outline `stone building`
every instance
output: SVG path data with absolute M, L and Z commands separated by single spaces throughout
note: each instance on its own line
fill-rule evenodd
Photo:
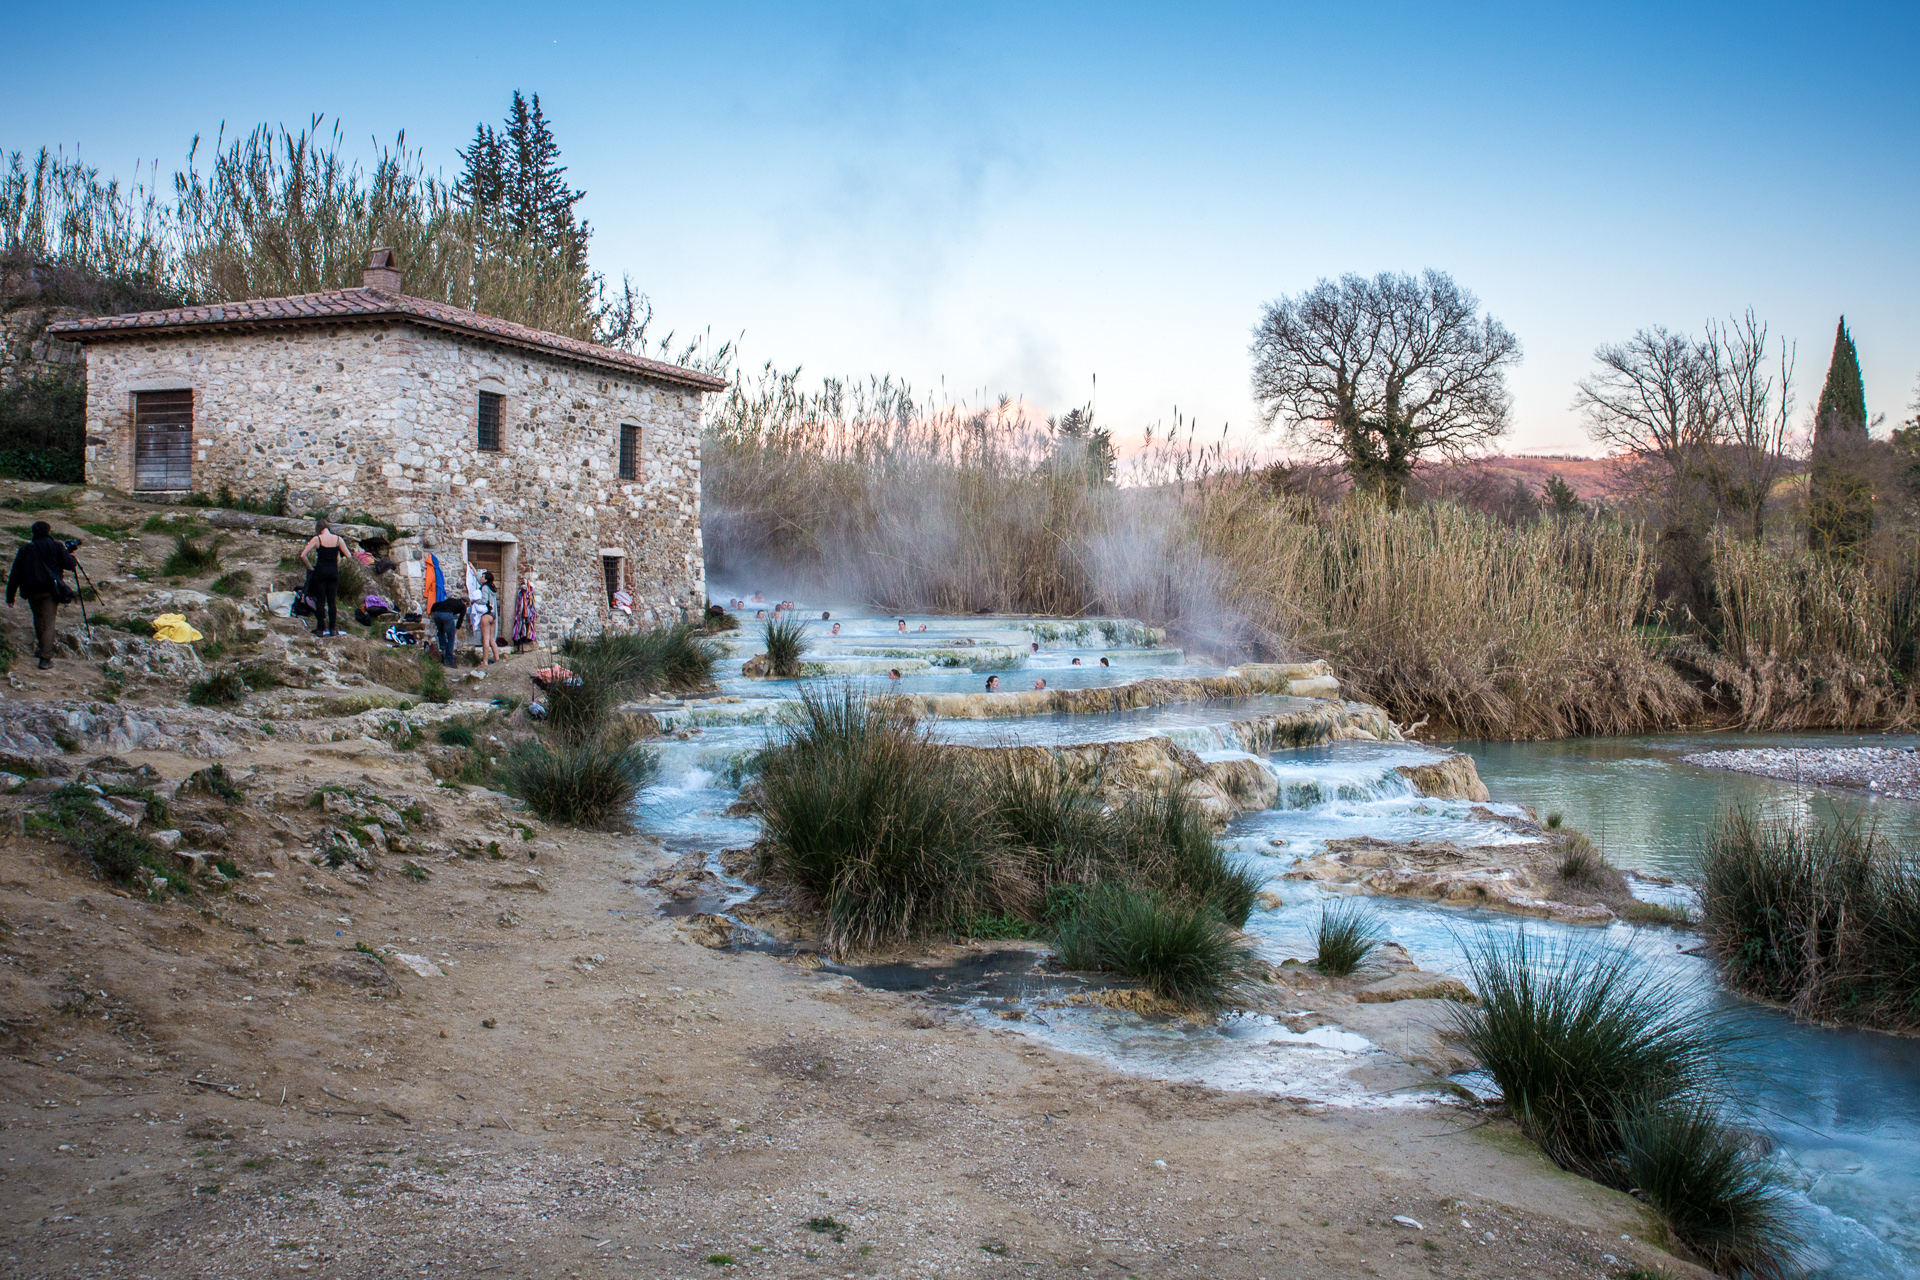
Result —
M 701 398 L 726 384 L 715 375 L 540 331 L 404 293 L 389 250 L 373 251 L 360 289 L 62 321 L 51 336 L 85 346 L 87 363 L 86 468 L 88 482 L 149 498 L 228 493 L 263 497 L 285 488 L 292 510 L 326 509 L 390 522 L 402 531 L 396 558 L 417 585 L 425 550 L 453 569 L 462 558 L 494 570 L 506 606 L 523 580 L 533 585 L 546 635 L 626 623 L 609 605 L 616 590 L 629 593 L 640 622 L 698 617 L 705 595 L 700 499 Z

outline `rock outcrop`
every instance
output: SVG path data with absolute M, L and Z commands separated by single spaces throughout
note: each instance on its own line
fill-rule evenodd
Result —
M 1454 906 L 1477 907 L 1577 924 L 1604 925 L 1614 922 L 1616 913 L 1604 905 L 1576 905 L 1552 899 L 1546 880 L 1529 864 L 1549 847 L 1545 840 L 1466 848 L 1450 842 L 1388 842 L 1363 836 L 1329 841 L 1320 855 L 1298 862 L 1284 878 L 1351 887 L 1373 894 L 1421 899 Z
M 1398 741 L 1401 735 L 1384 712 L 1361 703 L 1338 702 L 1338 685 L 1324 661 L 1308 664 L 1248 664 L 1218 676 L 1180 677 L 1150 677 L 1113 686 L 969 693 L 932 693 L 885 695 L 875 699 L 923 718 L 986 720 L 1049 714 L 1094 714 L 1126 711 L 1163 705 L 1262 695 L 1302 698 L 1303 703 L 1318 703 L 1351 709 L 1364 707 L 1378 715 L 1380 730 L 1369 735 Z

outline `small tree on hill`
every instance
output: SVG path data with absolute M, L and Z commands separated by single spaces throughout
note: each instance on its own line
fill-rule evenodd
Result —
M 1252 384 L 1266 426 L 1282 423 L 1295 439 L 1328 460 L 1339 460 L 1360 487 L 1398 506 L 1416 463 L 1429 454 L 1458 459 L 1506 431 L 1510 399 L 1504 375 L 1520 358 L 1520 343 L 1496 319 L 1480 315 L 1478 299 L 1443 273 L 1430 270 L 1419 277 L 1394 273 L 1320 281 L 1312 290 L 1268 304 L 1254 334 Z

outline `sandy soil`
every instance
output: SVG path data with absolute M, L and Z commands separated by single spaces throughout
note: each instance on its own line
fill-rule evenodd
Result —
M 675 859 L 638 836 L 548 829 L 491 792 L 438 785 L 430 753 L 357 739 L 329 744 L 257 741 L 227 760 L 245 796 L 180 799 L 170 820 L 230 858 L 241 875 L 232 885 L 157 904 L 99 879 L 71 848 L 28 833 L 29 794 L 0 802 L 0 1275 L 11 1277 L 448 1276 L 1199 1276 L 1592 1277 L 1624 1274 L 1628 1260 L 1698 1275 L 1643 1241 L 1653 1230 L 1634 1201 L 1554 1169 L 1504 1120 L 1468 1107 L 1348 1111 L 1126 1076 L 910 998 L 873 992 L 787 959 L 701 947 L 643 883 Z M 414 809 L 369 873 L 305 864 L 324 826 Z M 85 690 L 99 673 L 71 658 L 0 693 L 34 700 Z M 158 751 L 125 757 L 176 784 L 207 762 Z M 158 687 L 127 693 L 157 706 L 180 695 Z M 421 977 L 400 953 L 440 970 Z

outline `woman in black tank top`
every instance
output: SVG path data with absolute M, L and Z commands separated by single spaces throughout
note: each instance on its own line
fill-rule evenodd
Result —
M 337 621 L 338 565 L 345 548 L 343 541 L 331 533 L 325 518 L 317 520 L 317 533 L 303 549 L 302 557 L 312 568 L 310 580 L 316 599 L 316 636 L 338 636 Z

